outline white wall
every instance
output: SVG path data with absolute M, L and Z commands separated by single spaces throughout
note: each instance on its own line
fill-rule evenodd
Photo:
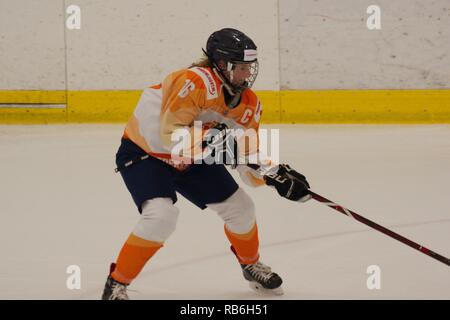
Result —
M 26 89 L 31 90 L 65 90 L 65 84 L 64 26 L 63 5 L 62 0 L 42 0 L 38 1 L 22 0 L 0 0 L 0 90 Z
M 279 86 L 278 67 L 277 1 L 241 0 L 216 1 L 206 0 L 151 1 L 147 0 L 107 0 L 98 1 L 80 0 L 72 1 L 66 0 L 66 4 L 72 2 L 80 6 L 82 14 L 82 23 L 81 30 L 67 30 L 69 88 L 73 90 L 124 89 L 139 89 L 150 83 L 159 83 L 166 74 L 176 69 L 186 67 L 202 56 L 201 48 L 205 47 L 207 38 L 212 32 L 225 27 L 234 27 L 248 34 L 262 50 L 260 56 L 263 69 L 256 88 L 277 90 Z
M 282 89 L 350 89 L 357 88 L 361 89 L 436 88 L 450 88 L 450 0 L 444 0 L 319 0 L 280 0 L 280 37 L 281 85 Z M 366 23 L 368 5 L 377 4 L 381 10 L 381 30 L 368 30 Z
M 140 89 L 148 84 L 160 82 L 168 72 L 188 65 L 199 58 L 209 34 L 218 29 L 229 26 L 241 29 L 254 39 L 260 50 L 260 75 L 254 87 L 259 90 L 359 88 L 363 89 L 392 88 L 450 88 L 450 0 L 375 0 L 230 0 L 226 1 L 208 0 L 177 0 L 167 1 L 145 0 L 13 0 L 0 0 L 0 90 L 31 89 L 53 90 L 58 89 L 79 90 L 112 90 Z M 81 8 L 81 30 L 64 29 L 65 8 L 73 3 Z M 381 30 L 368 30 L 366 26 L 366 7 L 377 3 L 381 8 Z

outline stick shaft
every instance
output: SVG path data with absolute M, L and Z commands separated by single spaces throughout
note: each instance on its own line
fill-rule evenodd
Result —
M 322 196 L 310 191 L 313 199 L 326 205 L 331 208 L 336 210 L 358 221 L 399 241 L 429 256 L 449 266 L 450 266 L 450 259 L 439 254 L 411 240 L 372 221 L 359 215 L 356 213 L 329 200 Z

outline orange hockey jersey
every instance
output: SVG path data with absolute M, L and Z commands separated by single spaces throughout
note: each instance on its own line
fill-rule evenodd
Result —
M 179 142 L 174 140 L 174 133 L 181 129 L 191 134 L 192 148 L 191 160 L 201 144 L 202 139 L 208 128 L 216 123 L 224 123 L 231 129 L 253 130 L 257 134 L 259 126 L 259 122 L 262 111 L 261 103 L 253 91 L 249 89 L 243 91 L 240 103 L 235 108 L 231 109 L 225 104 L 223 84 L 210 68 L 194 67 L 193 68 L 180 70 L 168 75 L 160 85 L 149 87 L 144 90 L 134 111 L 125 128 L 124 137 L 131 140 L 149 154 L 166 162 L 180 170 L 189 166 L 189 161 L 181 161 L 173 158 L 173 147 Z M 196 137 L 193 131 L 195 121 L 201 121 L 203 125 L 200 137 Z M 255 146 L 251 146 L 244 151 L 246 154 L 258 152 L 258 141 Z M 186 158 L 186 154 L 182 155 Z

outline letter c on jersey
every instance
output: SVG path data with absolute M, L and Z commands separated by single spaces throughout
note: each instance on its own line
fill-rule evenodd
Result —
M 242 117 L 239 122 L 242 124 L 248 123 L 251 118 L 253 114 L 253 111 L 250 109 L 246 109 L 244 112 L 243 116 Z

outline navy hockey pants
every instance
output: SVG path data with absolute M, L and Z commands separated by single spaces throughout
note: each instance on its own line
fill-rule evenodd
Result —
M 238 184 L 223 165 L 194 164 L 189 168 L 180 172 L 173 167 L 154 157 L 149 158 L 125 168 L 120 171 L 123 179 L 140 213 L 142 212 L 142 205 L 144 201 L 159 197 L 164 197 L 171 198 L 174 204 L 177 200 L 176 191 L 200 208 L 205 209 L 207 204 L 222 202 L 232 195 L 238 188 Z M 117 166 L 121 166 L 127 162 L 135 158 L 147 154 L 142 149 L 130 140 L 122 138 L 121 144 L 116 155 L 116 162 Z

